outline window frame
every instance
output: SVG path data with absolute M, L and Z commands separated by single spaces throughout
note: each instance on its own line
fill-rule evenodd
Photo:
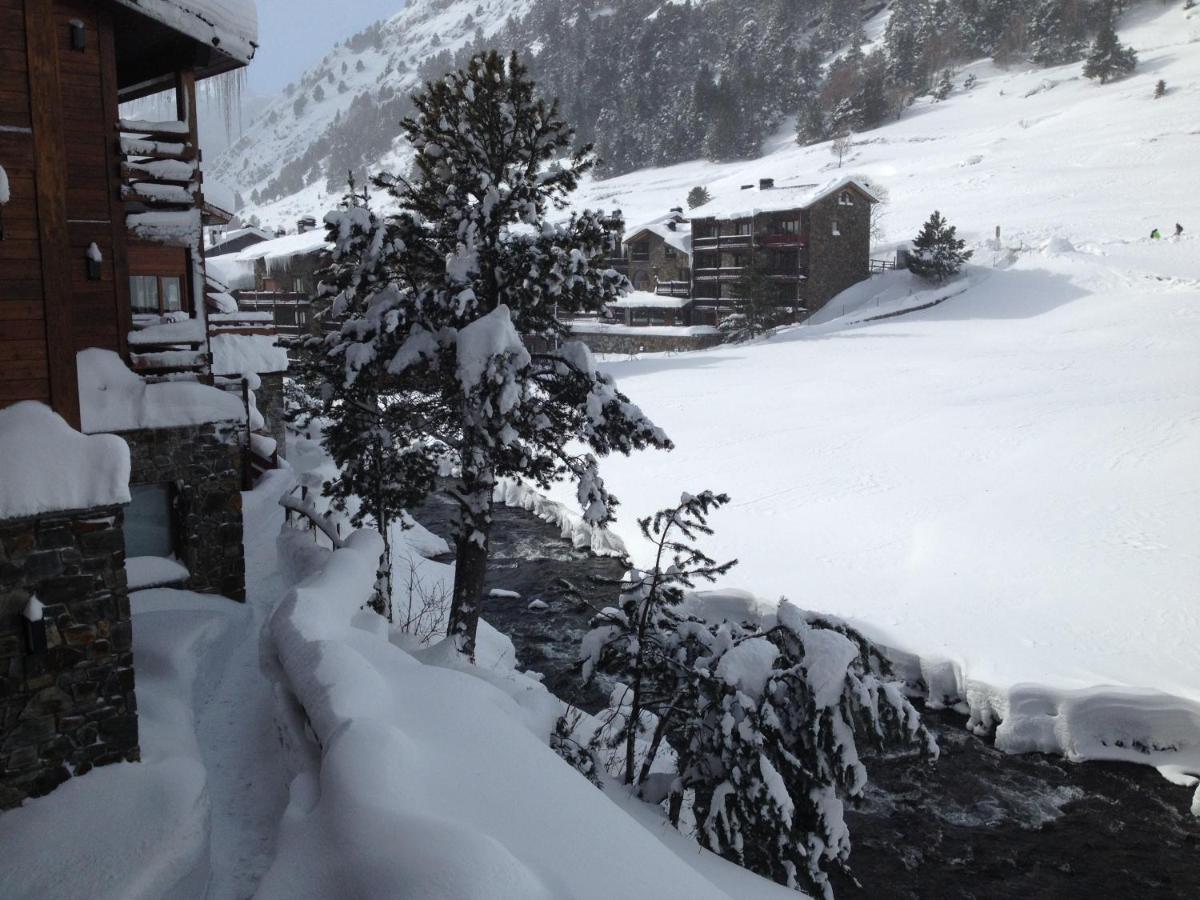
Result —
M 190 313 L 186 280 L 182 274 L 131 273 L 129 275 L 129 297 L 131 313 L 135 315 L 157 315 L 161 316 L 176 312 Z M 156 293 L 156 306 L 152 309 L 136 305 L 134 285 L 136 279 L 153 279 Z M 177 283 L 179 303 L 177 308 L 173 309 L 166 308 L 166 284 L 169 280 Z

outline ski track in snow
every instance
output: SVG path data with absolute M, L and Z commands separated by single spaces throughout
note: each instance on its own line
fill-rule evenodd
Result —
M 196 732 L 206 767 L 211 805 L 211 850 L 212 876 L 207 895 L 212 900 L 236 900 L 251 897 L 273 857 L 276 830 L 287 802 L 286 777 L 277 763 L 280 758 L 274 719 L 272 682 L 260 666 L 260 641 L 263 623 L 280 598 L 284 585 L 278 567 L 275 542 L 282 520 L 282 510 L 275 505 L 273 492 L 243 494 L 247 584 L 247 604 L 238 610 L 242 619 L 227 630 L 225 639 L 211 648 L 196 687 Z

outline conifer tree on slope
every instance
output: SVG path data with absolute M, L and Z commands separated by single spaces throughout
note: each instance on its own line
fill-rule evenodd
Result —
M 1083 74 L 1088 78 L 1099 78 L 1101 85 L 1128 74 L 1137 67 L 1137 52 L 1121 44 L 1114 29 L 1110 16 L 1104 23 L 1089 51 L 1083 69 Z
M 405 466 L 424 474 L 448 448 L 456 468 L 450 493 L 457 502 L 456 563 L 449 631 L 460 651 L 473 656 L 492 520 L 493 491 L 499 478 L 515 477 L 545 489 L 556 480 L 574 480 L 585 520 L 595 525 L 611 521 L 616 503 L 599 476 L 597 456 L 649 447 L 671 448 L 670 440 L 596 368 L 590 352 L 557 320 L 557 312 L 599 307 L 629 289 L 626 279 L 597 264 L 606 254 L 607 237 L 600 214 L 584 212 L 556 225 L 547 221 L 593 164 L 588 146 L 568 156 L 574 135 L 553 104 L 540 99 L 519 60 L 491 52 L 474 56 L 465 68 L 428 85 L 413 100 L 416 113 L 400 125 L 416 153 L 411 176 L 380 175 L 374 183 L 389 193 L 399 211 L 380 221 L 355 208 L 326 216 L 337 255 L 353 264 L 340 280 L 339 303 L 354 313 L 331 340 L 330 353 L 357 377 L 393 377 L 410 398 L 415 414 L 392 451 L 414 456 Z M 531 353 L 522 336 L 559 349 Z
M 955 227 L 948 224 L 938 211 L 934 211 L 913 243 L 913 249 L 909 256 L 908 267 L 914 274 L 940 283 L 960 270 L 965 262 L 972 257 L 974 251 L 964 250 L 965 241 L 957 238 Z

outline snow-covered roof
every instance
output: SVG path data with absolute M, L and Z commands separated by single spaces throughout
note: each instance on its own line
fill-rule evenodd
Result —
M 238 260 L 238 254 L 234 253 L 206 258 L 205 262 L 206 272 L 214 275 L 227 290 L 248 290 L 255 288 L 255 275 L 253 262 Z
M 225 230 L 216 235 L 217 240 L 211 249 L 215 249 L 226 243 L 236 240 L 245 236 L 254 236 L 260 238 L 263 242 L 268 241 L 273 239 L 273 234 L 263 229 L 251 226 Z
M 679 309 L 692 304 L 692 299 L 687 297 L 681 297 L 661 296 L 654 293 L 643 291 L 633 291 L 617 300 L 608 302 L 606 306 L 610 308 L 640 308 Z
M 292 258 L 318 252 L 333 247 L 326 239 L 326 232 L 323 227 L 303 232 L 291 234 L 251 245 L 232 255 L 234 259 L 240 262 L 253 262 L 260 259 L 266 260 L 269 267 L 274 264 L 285 264 Z
M 234 189 L 223 183 L 214 179 L 205 179 L 203 187 L 203 197 L 206 204 L 227 214 L 226 220 L 236 212 L 236 199 Z
M 73 429 L 54 411 L 38 401 L 25 401 L 0 410 L 0 457 L 4 462 L 4 474 L 0 481 L 0 519 L 17 518 L 57 511 L 85 509 L 129 502 L 130 455 L 126 442 L 113 435 L 84 435 Z
M 226 55 L 245 63 L 252 59 L 258 44 L 258 27 L 255 0 L 117 0 L 122 5 L 135 10 L 202 43 L 213 46 Z
M 822 183 L 790 184 L 781 184 L 765 189 L 756 186 L 720 196 L 691 211 L 691 219 L 712 218 L 726 219 L 737 218 L 747 218 L 759 213 L 805 208 L 847 187 L 853 186 L 864 193 L 871 200 L 877 202 L 877 198 L 866 180 L 856 176 L 841 176 Z
M 629 229 L 627 235 L 626 242 L 635 238 L 638 234 L 648 231 L 662 238 L 668 245 L 685 254 L 690 254 L 692 245 L 690 222 L 676 222 L 674 229 L 670 228 L 670 223 L 678 217 L 676 213 L 671 213 Z

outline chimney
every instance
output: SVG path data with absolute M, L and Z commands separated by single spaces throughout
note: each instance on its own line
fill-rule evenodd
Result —
M 673 231 L 673 232 L 677 230 L 677 223 L 673 220 L 671 220 L 666 223 L 669 230 Z
M 676 213 L 682 216 L 683 212 L 683 207 L 674 207 L 670 209 L 670 213 Z
M 773 178 L 761 178 L 759 182 L 759 190 L 766 190 L 773 189 L 775 185 Z
M 297 222 L 297 233 L 305 233 L 316 228 L 316 221 L 314 217 L 308 216 L 299 219 Z

